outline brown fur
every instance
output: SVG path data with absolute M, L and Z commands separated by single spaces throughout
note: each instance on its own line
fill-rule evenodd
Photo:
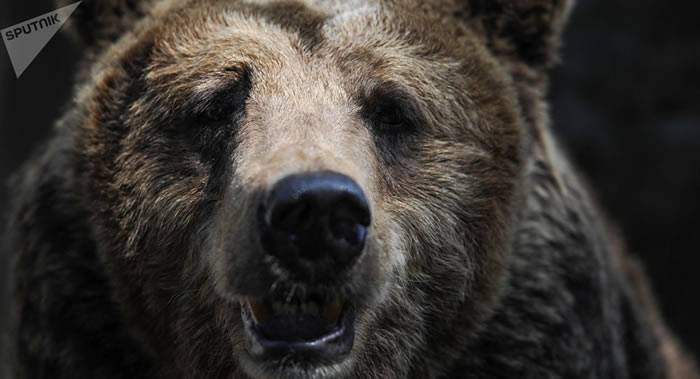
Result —
M 20 315 L 18 346 L 19 373 L 29 377 L 45 376 L 54 369 L 62 375 L 172 377 L 514 377 L 691 377 L 691 369 L 656 315 L 635 270 L 625 270 L 592 200 L 550 134 L 545 99 L 547 69 L 556 62 L 560 33 L 571 5 L 564 0 L 284 1 L 165 0 L 161 2 L 87 2 L 75 19 L 88 49 L 80 90 L 51 150 L 35 165 L 52 168 L 27 176 L 25 187 L 32 188 L 18 207 L 20 240 L 48 241 L 44 250 L 20 241 L 18 300 Z M 290 367 L 279 370 L 250 363 L 237 299 L 279 287 L 289 292 L 306 290 L 273 261 L 263 258 L 254 223 L 258 203 L 265 191 L 286 174 L 330 169 L 353 178 L 365 191 L 374 217 L 369 241 L 357 270 L 338 291 L 353 298 L 360 310 L 353 354 L 345 362 L 316 368 Z M 31 295 L 48 282 L 68 302 L 86 307 L 124 340 L 122 356 L 89 349 L 96 330 L 86 329 L 79 318 L 52 321 Z M 60 281 L 33 279 L 42 268 L 36 259 L 54 262 L 69 277 L 96 273 L 92 287 L 103 302 L 96 311 L 83 289 Z M 391 107 L 401 108 L 402 123 L 387 130 L 376 118 Z M 56 246 L 55 223 L 80 225 Z M 46 192 L 70 194 L 44 209 Z M 75 252 L 69 261 L 57 255 L 60 250 Z

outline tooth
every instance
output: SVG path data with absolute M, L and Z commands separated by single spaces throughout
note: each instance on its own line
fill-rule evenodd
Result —
M 343 309 L 343 304 L 339 301 L 334 301 L 325 305 L 323 312 L 323 316 L 327 321 L 332 322 L 337 322 L 340 316 Z
M 262 302 L 257 301 L 253 299 L 244 300 L 247 304 L 249 309 L 250 309 L 253 320 L 257 323 L 266 322 L 270 317 L 270 311 L 269 307 Z

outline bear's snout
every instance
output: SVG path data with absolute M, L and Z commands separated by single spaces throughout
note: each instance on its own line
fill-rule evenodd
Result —
M 320 171 L 286 176 L 274 184 L 261 204 L 258 218 L 264 252 L 276 258 L 290 274 L 304 281 L 330 281 L 340 272 L 349 269 L 362 254 L 371 221 L 371 212 L 366 196 L 358 184 L 349 177 L 333 171 Z

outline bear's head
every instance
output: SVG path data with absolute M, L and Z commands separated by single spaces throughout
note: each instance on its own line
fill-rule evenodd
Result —
M 555 60 L 558 36 L 570 3 L 564 0 L 298 1 L 228 1 L 206 0 L 141 2 L 112 0 L 83 2 L 72 21 L 87 50 L 82 84 L 76 100 L 78 186 L 88 205 L 99 254 L 115 292 L 115 301 L 147 350 L 176 373 L 214 378 L 234 373 L 257 377 L 421 377 L 441 373 L 460 353 L 460 348 L 492 310 L 505 277 L 512 233 L 525 184 L 524 174 L 528 151 L 546 117 L 542 113 L 546 71 Z

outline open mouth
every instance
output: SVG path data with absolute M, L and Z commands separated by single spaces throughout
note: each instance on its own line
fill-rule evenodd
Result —
M 241 300 L 242 317 L 251 345 L 249 351 L 254 358 L 266 361 L 282 360 L 315 364 L 337 362 L 343 359 L 351 350 L 354 337 L 354 312 L 347 302 L 337 297 L 328 298 L 317 294 L 310 294 L 305 296 L 283 297 L 272 296 L 261 298 L 245 298 Z

